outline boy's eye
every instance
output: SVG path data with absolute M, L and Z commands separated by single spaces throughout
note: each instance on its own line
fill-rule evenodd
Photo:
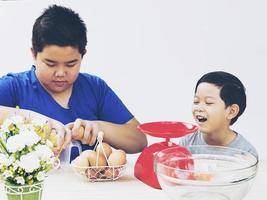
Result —
M 215 103 L 210 102 L 206 102 L 207 105 L 211 105 Z
M 56 66 L 56 64 L 54 63 L 46 63 L 47 66 L 52 67 Z
M 68 67 L 73 67 L 77 64 L 75 63 L 69 63 L 65 65 Z

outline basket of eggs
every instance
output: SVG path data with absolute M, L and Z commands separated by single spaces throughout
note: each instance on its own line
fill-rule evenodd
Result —
M 126 165 L 127 161 L 126 158 L 126 154 L 123 150 L 117 149 L 112 149 L 110 145 L 104 142 L 102 142 L 103 138 L 103 131 L 98 133 L 97 141 L 94 150 L 85 150 L 77 157 L 71 162 L 71 165 L 76 174 L 80 177 L 91 182 L 102 181 L 110 181 L 115 180 L 121 177 L 124 173 L 126 169 Z

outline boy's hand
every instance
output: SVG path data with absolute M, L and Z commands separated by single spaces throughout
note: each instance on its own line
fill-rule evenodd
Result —
M 53 150 L 56 155 L 57 155 L 62 148 L 64 149 L 68 146 L 71 141 L 71 133 L 66 131 L 63 124 L 61 122 L 51 119 L 49 119 L 48 122 L 51 128 L 50 139 L 55 141 L 51 141 L 51 142 L 56 144 L 54 150 Z
M 95 121 L 84 120 L 80 119 L 76 119 L 75 121 L 66 125 L 65 124 L 65 129 L 69 132 L 71 132 L 72 138 L 72 139 L 76 140 L 80 140 L 83 144 L 87 144 L 91 146 L 95 143 L 97 136 L 97 135 L 100 130 L 100 128 L 99 124 Z

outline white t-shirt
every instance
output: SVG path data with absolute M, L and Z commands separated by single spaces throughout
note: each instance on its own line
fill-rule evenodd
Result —
M 235 132 L 236 134 L 236 136 L 234 140 L 226 146 L 229 147 L 234 148 L 249 152 L 255 156 L 258 157 L 258 155 L 256 149 L 241 135 Z M 197 132 L 190 134 L 180 138 L 180 141 L 179 139 L 178 144 L 182 146 L 199 145 L 208 145 L 205 141 L 203 137 L 203 133 L 198 131 Z

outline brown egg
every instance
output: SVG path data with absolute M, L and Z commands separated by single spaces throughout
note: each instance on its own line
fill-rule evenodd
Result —
M 98 177 L 97 178 L 97 173 L 96 169 L 92 168 L 88 168 L 86 171 L 86 174 L 87 178 L 92 179 L 97 179 Z
M 113 178 L 113 169 L 111 168 L 109 168 L 104 171 L 104 176 L 109 179 L 109 178 Z
M 98 162 L 98 166 L 107 166 L 107 161 L 105 157 L 103 155 L 99 154 Z
M 110 167 L 106 169 L 104 173 L 104 175 L 107 177 L 105 178 L 112 179 L 117 178 L 119 176 L 120 172 L 120 168 L 118 167 Z
M 96 152 L 95 151 L 91 151 L 87 153 L 86 153 L 88 161 L 89 161 L 90 166 L 95 166 L 96 160 Z
M 83 138 L 84 134 L 84 127 L 82 126 L 80 126 L 77 133 L 78 134 L 72 135 L 72 138 L 75 140 L 81 140 Z
M 87 159 L 88 158 L 90 165 L 91 166 L 106 166 L 107 164 L 106 158 L 103 155 L 99 154 L 98 159 L 98 163 L 97 160 L 97 153 L 94 151 L 89 152 L 87 155 L 88 155 Z
M 116 150 L 112 152 L 109 157 L 108 160 L 109 165 L 112 166 L 122 165 L 126 163 L 126 153 L 122 150 Z
M 104 152 L 107 158 L 108 158 L 112 152 L 112 149 L 110 145 L 106 143 L 103 142 L 102 144 L 102 148 L 101 145 L 98 145 L 96 149 L 96 153 L 97 152 L 99 151 L 99 155 L 100 154 L 104 155 Z

